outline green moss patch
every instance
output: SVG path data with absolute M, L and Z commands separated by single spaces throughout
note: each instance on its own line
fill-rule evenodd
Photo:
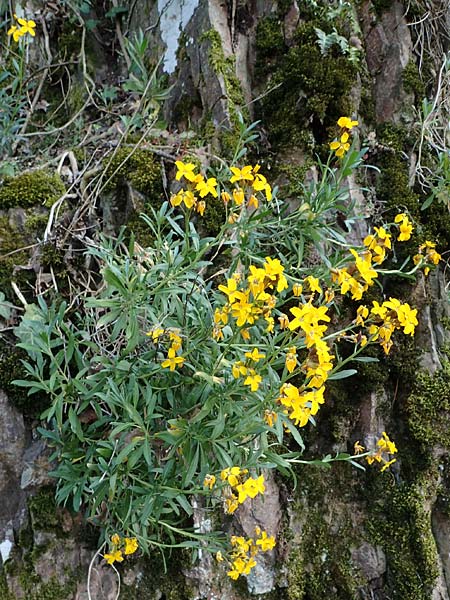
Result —
M 329 139 L 330 130 L 341 115 L 352 115 L 353 105 L 350 93 L 357 77 L 358 67 L 337 51 L 323 55 L 317 43 L 316 26 L 328 31 L 330 24 L 322 21 L 303 23 L 298 27 L 295 37 L 295 44 L 289 49 L 282 48 L 280 41 L 280 33 L 281 23 L 272 18 L 261 22 L 259 35 L 260 45 L 257 49 L 257 73 L 266 75 L 269 79 L 267 85 L 269 91 L 259 104 L 259 116 L 269 131 L 272 144 L 279 146 L 284 144 L 307 145 L 309 140 L 308 125 L 312 123 L 312 129 L 317 142 L 321 144 Z M 274 59 L 267 61 L 268 52 L 274 52 Z M 271 35 L 267 34 L 269 27 L 276 30 Z
M 5 178 L 3 184 L 0 188 L 0 210 L 16 207 L 29 207 L 39 205 L 50 207 L 66 192 L 66 188 L 58 174 L 51 174 L 44 170 L 38 170 L 33 172 L 24 173 L 15 177 L 9 177 Z

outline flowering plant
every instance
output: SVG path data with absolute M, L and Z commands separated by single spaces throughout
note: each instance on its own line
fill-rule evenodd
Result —
M 233 579 L 252 570 L 258 552 L 270 551 L 276 543 L 271 533 L 255 529 L 255 539 L 234 537 L 227 541 L 221 532 L 201 533 L 188 525 L 200 497 L 205 508 L 221 506 L 228 515 L 265 492 L 265 472 L 275 467 L 288 475 L 294 464 L 323 463 L 342 459 L 360 467 L 359 458 L 389 466 L 397 449 L 384 431 L 375 449 L 366 450 L 358 443 L 353 455 L 344 453 L 314 461 L 305 460 L 301 429 L 314 423 L 326 398 L 326 382 L 355 375 L 348 362 L 374 360 L 362 355 L 367 344 L 379 344 L 388 355 L 395 329 L 412 336 L 417 325 L 417 310 L 395 298 L 359 305 L 353 318 L 339 318 L 339 300 L 346 295 L 359 302 L 380 277 L 395 271 L 382 269 L 396 235 L 398 243 L 409 239 L 413 226 L 404 212 L 366 237 L 360 247 L 349 247 L 337 232 L 330 236 L 326 215 L 344 196 L 344 175 L 359 165 L 362 155 L 340 141 L 338 163 L 325 165 L 321 182 L 310 193 L 308 220 L 302 203 L 284 219 L 284 208 L 259 165 L 230 166 L 205 177 L 192 163 L 177 161 L 175 179 L 181 187 L 152 216 L 144 216 L 154 243 L 143 249 L 132 238 L 127 245 L 122 231 L 118 240 L 102 239 L 88 251 L 100 266 L 102 286 L 82 299 L 78 310 L 62 302 L 48 306 L 41 296 L 27 312 L 16 332 L 31 361 L 24 363 L 29 378 L 15 382 L 32 392 L 45 391 L 53 401 L 42 417 L 47 424 L 39 430 L 55 451 L 58 502 L 80 509 L 102 529 L 102 541 L 110 546 L 104 558 L 110 565 L 137 550 L 171 546 L 209 549 L 228 565 L 228 575 Z M 216 238 L 200 236 L 191 217 L 204 215 L 211 199 L 225 203 L 227 218 Z M 309 267 L 292 243 L 298 230 L 319 246 L 337 249 L 317 268 Z M 433 245 L 426 241 L 407 276 L 439 260 Z M 229 268 L 217 272 L 214 260 L 223 249 L 232 248 Z M 349 345 L 345 358 L 341 357 L 337 343 Z M 348 118 L 339 125 L 350 130 L 356 123 Z M 280 243 L 276 250 L 270 241 L 275 230 Z

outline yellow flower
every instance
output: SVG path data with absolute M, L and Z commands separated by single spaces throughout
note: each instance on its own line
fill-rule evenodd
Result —
M 117 534 L 112 535 L 111 539 L 111 543 L 115 546 L 119 546 L 121 541 L 121 540 L 120 536 L 116 533 Z
M 239 378 L 241 375 L 244 376 L 247 374 L 247 367 L 240 361 L 238 361 L 232 365 L 232 374 L 235 379 Z
M 166 360 L 161 363 L 162 368 L 168 368 L 172 371 L 174 371 L 177 365 L 182 366 L 185 360 L 182 356 L 176 356 L 176 351 L 172 346 L 168 351 L 168 356 Z
M 249 199 L 248 202 L 248 207 L 251 208 L 257 209 L 259 205 L 259 202 L 257 198 L 252 194 Z
M 266 532 L 264 531 L 263 531 L 260 538 L 256 540 L 256 545 L 260 546 L 262 551 L 265 552 L 274 548 L 276 544 L 274 536 L 268 536 Z
M 358 121 L 354 121 L 350 119 L 352 118 L 341 116 L 337 122 L 338 126 L 344 129 L 344 128 L 350 130 L 354 127 L 358 125 Z
M 217 185 L 217 180 L 214 178 L 209 178 L 205 181 L 203 178 L 199 179 L 198 177 L 197 182 L 196 189 L 199 193 L 200 197 L 203 198 L 210 193 L 213 197 L 217 198 L 218 194 L 216 189 Z
M 247 165 L 240 169 L 236 167 L 230 167 L 231 172 L 232 170 L 233 175 L 230 179 L 231 183 L 242 181 L 245 183 L 245 181 L 253 181 L 254 178 L 252 173 L 253 169 L 252 166 Z
M 366 252 L 360 257 L 354 249 L 350 249 L 350 251 L 354 257 L 357 270 L 365 282 L 369 286 L 373 284 L 373 279 L 378 277 L 377 271 L 373 268 L 371 263 L 372 257 L 371 252 Z
M 138 543 L 136 538 L 125 538 L 124 542 L 125 544 L 125 549 L 124 551 L 125 555 L 129 555 L 135 553 L 138 548 Z
M 255 362 L 257 362 L 262 359 L 265 358 L 265 354 L 259 352 L 258 348 L 254 348 L 251 352 L 247 352 L 246 351 L 245 356 Z
M 155 328 L 146 333 L 146 336 L 151 336 L 154 343 L 156 343 L 159 339 L 165 332 L 164 328 L 159 327 L 155 327 Z
M 351 145 L 347 142 L 348 136 L 348 134 L 343 134 L 340 141 L 336 140 L 330 143 L 329 146 L 332 151 L 335 151 L 336 156 L 340 158 L 344 156 L 345 153 L 349 150 L 350 146 Z
M 278 318 L 280 325 L 280 327 L 282 330 L 288 328 L 289 326 L 289 320 L 287 315 L 283 313 L 282 312 Z
M 265 490 L 264 480 L 264 476 L 260 475 L 257 479 L 250 478 L 245 481 L 243 485 L 247 496 L 251 498 L 255 498 L 259 494 L 264 494 Z
M 229 193 L 225 191 L 224 190 L 221 194 L 221 199 L 226 206 L 231 199 L 231 197 Z
M 202 216 L 203 216 L 206 206 L 206 205 L 205 201 L 201 200 L 203 201 L 199 201 L 196 206 L 196 211 Z
M 210 490 L 212 490 L 213 486 L 214 486 L 216 481 L 216 477 L 213 475 L 207 474 L 204 479 L 203 484 L 205 487 L 209 487 Z
M 241 206 L 245 199 L 244 192 L 242 188 L 238 188 L 233 190 L 233 199 L 234 203 L 238 206 Z
M 359 454 L 365 451 L 365 450 L 364 446 L 361 445 L 359 441 L 356 441 L 354 445 L 354 450 L 355 454 Z
M 380 472 L 383 472 L 392 465 L 392 464 L 396 462 L 396 460 L 395 458 L 385 463 L 381 469 Z
M 26 34 L 27 33 L 34 37 L 35 36 L 35 32 L 34 30 L 36 26 L 36 23 L 32 20 L 28 20 L 21 18 L 17 18 L 16 14 L 15 17 L 21 26 L 20 30 L 20 34 L 21 36 Z
M 295 283 L 293 286 L 293 294 L 295 297 L 299 297 L 302 294 L 303 288 L 301 284 Z
M 176 180 L 179 181 L 183 177 L 189 181 L 194 183 L 196 176 L 193 171 L 197 167 L 192 163 L 186 163 L 186 164 L 181 161 L 176 161 L 175 164 L 177 167 Z
M 22 36 L 21 29 L 19 29 L 16 25 L 12 25 L 7 32 L 7 35 L 10 36 L 12 35 L 14 41 L 17 43 L 21 36 Z
M 224 560 L 222 553 L 219 551 L 218 551 L 215 556 L 215 557 L 218 563 L 219 562 L 223 562 Z
M 264 418 L 265 422 L 270 426 L 268 427 L 273 427 L 274 423 L 276 422 L 278 417 L 277 413 L 271 410 L 266 409 L 264 413 Z
M 323 293 L 322 292 L 322 290 L 319 284 L 319 279 L 315 277 L 311 276 L 309 276 L 304 279 L 305 283 L 307 283 L 309 287 L 311 292 Z
M 238 498 L 233 494 L 231 494 L 231 496 L 225 499 L 225 511 L 229 514 L 233 514 L 239 506 Z
M 107 553 L 103 556 L 107 563 L 111 565 L 115 562 L 121 562 L 124 560 L 122 554 L 123 553 L 119 550 L 114 550 L 109 554 Z
M 244 385 L 248 385 L 253 392 L 257 391 L 262 380 L 262 377 L 258 374 L 252 369 L 250 369 L 246 378 L 244 381 Z
M 291 347 L 288 352 L 286 356 L 285 363 L 286 368 L 290 374 L 291 373 L 295 370 L 295 369 L 297 365 L 297 358 L 296 349 L 295 347 Z
M 408 218 L 406 214 L 402 213 L 398 213 L 393 221 L 399 225 L 399 235 L 397 239 L 399 241 L 406 241 L 410 239 L 413 227 Z

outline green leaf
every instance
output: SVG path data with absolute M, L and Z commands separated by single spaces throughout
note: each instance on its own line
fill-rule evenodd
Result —
M 338 380 L 350 377 L 357 373 L 357 369 L 347 369 L 345 370 L 339 371 L 331 374 L 328 378 L 328 380 Z

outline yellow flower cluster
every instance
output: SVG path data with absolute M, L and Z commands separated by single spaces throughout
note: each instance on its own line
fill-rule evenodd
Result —
M 160 341 L 165 341 L 170 343 L 167 353 L 167 358 L 160 364 L 164 368 L 168 368 L 173 372 L 177 366 L 181 366 L 184 364 L 185 358 L 177 354 L 182 351 L 182 339 L 180 335 L 180 330 L 175 328 L 167 329 L 167 330 L 161 327 L 155 327 L 145 334 L 153 339 L 151 340 L 156 344 L 160 343 Z
M 255 538 L 245 538 L 242 536 L 232 536 L 230 541 L 233 548 L 229 561 L 231 569 L 226 573 L 231 579 L 236 580 L 242 575 L 248 575 L 256 565 L 255 557 L 260 552 L 266 552 L 271 550 L 275 547 L 276 543 L 274 536 L 269 536 L 266 531 L 262 531 L 259 527 L 255 527 Z M 215 556 L 219 562 L 224 560 L 222 555 L 219 553 Z
M 385 354 L 388 354 L 392 346 L 392 335 L 396 329 L 403 329 L 403 334 L 414 336 L 415 327 L 418 325 L 417 314 L 417 309 L 412 309 L 408 303 L 402 303 L 397 299 L 391 297 L 388 301 L 384 301 L 381 305 L 376 301 L 373 302 L 373 306 L 370 310 L 365 306 L 358 307 L 358 315 L 356 320 L 356 324 L 361 325 L 365 325 L 365 320 L 370 316 L 373 322 L 369 325 L 368 331 L 371 337 L 371 341 L 378 341 L 383 348 Z
M 413 257 L 413 261 L 415 265 L 420 265 L 425 264 L 424 273 L 426 277 L 430 270 L 430 266 L 427 265 L 433 265 L 437 266 L 442 257 L 439 253 L 435 250 L 436 244 L 430 241 L 425 241 L 425 243 L 419 246 L 419 252 Z
M 243 327 L 254 324 L 261 318 L 265 319 L 268 333 L 273 330 L 274 324 L 272 313 L 276 303 L 276 299 L 273 293 L 276 289 L 278 293 L 289 287 L 284 273 L 284 269 L 279 260 L 266 257 L 263 267 L 249 266 L 250 273 L 247 279 L 247 285 L 241 285 L 242 279 L 239 273 L 234 274 L 232 278 L 227 280 L 227 285 L 219 285 L 218 289 L 227 296 L 228 302 L 223 308 L 217 309 L 214 316 L 215 328 L 213 335 L 217 340 L 222 338 L 221 327 L 228 323 L 228 316 L 230 311 L 238 327 Z M 249 332 L 245 329 L 240 332 L 245 339 L 249 339 Z
M 349 291 L 352 295 L 352 299 L 356 300 L 360 300 L 364 294 L 373 283 L 378 276 L 378 272 L 375 270 L 374 265 L 379 265 L 384 262 L 386 255 L 386 251 L 392 249 L 392 235 L 383 227 L 374 227 L 374 233 L 369 235 L 364 239 L 363 243 L 366 249 L 360 253 L 353 249 L 349 250 L 355 260 L 346 268 L 332 270 L 332 278 L 340 287 L 341 294 L 344 295 Z M 399 213 L 394 220 L 394 224 L 398 226 L 399 232 L 397 239 L 399 241 L 406 241 L 410 239 L 413 227 L 408 218 L 404 213 Z
M 264 478 L 263 474 L 256 478 L 246 477 L 248 473 L 248 469 L 242 469 L 236 465 L 225 469 L 221 471 L 220 478 L 227 485 L 224 489 L 225 505 L 225 511 L 229 514 L 234 513 L 240 504 L 243 504 L 247 498 L 253 499 L 259 494 L 264 494 L 265 491 Z M 212 488 L 215 483 L 215 476 L 207 475 L 204 481 L 204 485 Z M 210 486 L 211 478 L 214 478 L 212 485 Z
M 351 130 L 358 125 L 358 121 L 352 121 L 349 117 L 340 117 L 337 123 L 341 130 L 337 139 L 330 143 L 330 149 L 335 152 L 335 154 L 338 158 L 342 158 L 349 149 L 350 147 L 349 138 Z
M 390 455 L 394 455 L 398 452 L 395 443 L 390 440 L 386 432 L 383 432 L 381 438 L 377 442 L 377 449 L 374 453 L 367 456 L 366 459 L 369 465 L 373 464 L 374 462 L 383 463 L 383 467 L 381 468 L 381 472 L 385 471 L 391 465 L 396 462 L 396 458 L 390 459 Z M 355 445 L 355 451 L 361 452 L 365 450 L 364 447 L 357 442 Z
M 217 180 L 213 177 L 205 179 L 202 174 L 195 174 L 196 165 L 192 163 L 185 163 L 181 161 L 176 161 L 177 172 L 176 177 L 177 182 L 184 178 L 187 182 L 187 190 L 182 189 L 176 194 L 172 195 L 170 201 L 172 206 L 178 206 L 183 203 L 188 209 L 194 208 L 202 217 L 207 206 L 204 198 L 210 195 L 216 198 L 218 197 L 217 186 Z
M 7 35 L 12 36 L 14 41 L 18 42 L 20 38 L 28 34 L 33 37 L 36 35 L 35 31 L 36 23 L 32 20 L 28 20 L 18 17 L 14 13 L 14 17 L 18 24 L 19 25 L 12 25 L 8 31 L 7 30 Z
M 135 553 L 138 548 L 138 543 L 136 538 L 127 538 L 129 537 L 121 538 L 118 534 L 114 534 L 111 538 L 111 545 L 110 552 L 103 555 L 104 559 L 111 565 L 115 562 L 121 562 L 124 560 L 123 555 L 130 555 Z
M 260 165 L 256 164 L 253 168 L 251 165 L 246 165 L 241 169 L 237 167 L 230 167 L 232 174 L 229 182 L 236 185 L 232 192 L 232 195 L 225 191 L 221 195 L 223 202 L 227 205 L 232 198 L 234 206 L 242 206 L 246 198 L 248 208 L 258 208 L 260 202 L 254 192 L 264 192 L 266 200 L 269 201 L 272 199 L 272 189 L 265 176 L 260 173 Z

